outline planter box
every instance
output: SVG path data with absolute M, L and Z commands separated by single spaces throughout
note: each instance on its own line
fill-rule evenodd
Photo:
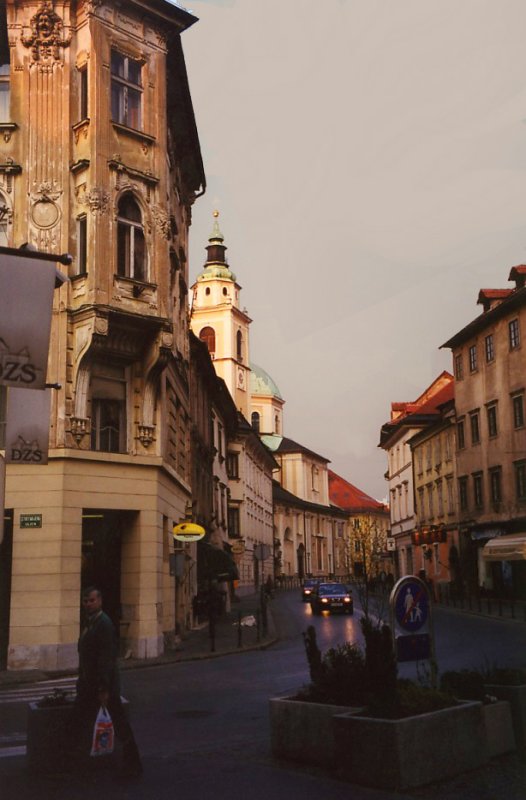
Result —
M 350 711 L 350 707 L 294 700 L 288 697 L 270 699 L 271 748 L 274 756 L 332 768 L 335 764 L 335 744 L 333 722 L 334 715 Z
M 481 702 L 466 702 L 454 707 L 399 720 L 384 720 L 347 713 L 334 718 L 337 761 L 344 777 L 353 782 L 364 785 L 388 789 L 406 789 L 450 777 L 478 767 L 486 761 L 486 740 Z
M 517 749 L 523 756 L 526 755 L 526 685 L 500 685 L 490 684 L 485 686 L 485 689 L 489 695 L 495 696 L 500 700 L 505 700 L 509 702 L 511 707 L 511 713 Z
M 483 705 L 482 710 L 486 735 L 486 752 L 487 758 L 492 758 L 514 750 L 516 746 L 515 741 L 510 703 L 506 701 L 500 701 Z

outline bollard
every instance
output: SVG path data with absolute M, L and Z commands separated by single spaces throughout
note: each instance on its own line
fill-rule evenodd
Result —
M 260 642 L 261 622 L 261 613 L 259 608 L 257 608 L 255 613 L 256 619 L 256 640 L 258 644 Z
M 241 610 L 239 610 L 238 613 L 238 629 L 237 633 L 238 641 L 238 648 L 242 648 L 242 623 L 241 625 L 242 615 Z

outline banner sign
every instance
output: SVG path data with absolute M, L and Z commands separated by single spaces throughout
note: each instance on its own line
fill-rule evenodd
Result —
M 45 389 L 51 322 L 53 297 L 56 275 L 56 262 L 15 255 L 0 253 L 0 384 L 22 388 Z
M 28 464 L 48 464 L 51 395 L 51 389 L 29 392 L 24 389 L 10 387 L 8 391 L 5 449 L 5 457 L 6 463 Z

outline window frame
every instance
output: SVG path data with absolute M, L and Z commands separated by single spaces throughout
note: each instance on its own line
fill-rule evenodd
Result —
M 462 353 L 455 355 L 455 362 L 454 360 L 455 368 L 455 380 L 459 381 L 463 380 L 464 375 L 463 362 L 463 354 Z
M 495 359 L 494 337 L 493 333 L 486 335 L 484 342 L 486 363 L 492 363 Z
M 499 504 L 502 500 L 502 468 L 498 466 L 490 468 L 489 472 L 491 501 L 494 506 Z
M 470 422 L 470 426 L 471 444 L 472 446 L 480 444 L 481 439 L 480 436 L 480 419 L 478 411 L 474 411 L 469 414 Z
M 111 82 L 110 101 L 112 123 L 113 122 L 138 131 L 143 131 L 143 105 L 144 91 L 142 77 L 144 61 L 125 54 L 112 47 L 110 62 L 110 78 Z M 130 96 L 136 95 L 138 100 L 137 108 L 138 124 L 131 124 L 133 114 L 130 110 Z M 139 83 L 129 79 L 130 64 L 137 64 L 139 75 Z M 124 75 L 120 75 L 114 71 L 114 59 L 122 59 Z M 114 103 L 114 90 L 118 90 L 118 109 Z M 117 110 L 117 116 L 114 115 Z
M 461 512 L 466 512 L 469 510 L 468 489 L 468 480 L 467 476 L 462 476 L 458 478 L 458 491 L 459 507 Z
M 469 361 L 469 367 L 470 373 L 475 373 L 478 369 L 478 362 L 477 345 L 475 344 L 470 346 L 468 351 Z
M 525 424 L 524 399 L 524 395 L 522 392 L 512 396 L 513 425 L 514 429 L 517 430 L 523 428 Z
M 457 424 L 457 450 L 464 450 L 466 446 L 465 437 L 465 421 L 466 420 L 462 419 L 457 421 L 456 426 Z
M 488 438 L 494 438 L 498 436 L 497 402 L 493 402 L 487 406 L 487 414 Z
M 474 505 L 475 509 L 479 510 L 483 509 L 484 505 L 483 477 L 483 472 L 477 472 L 472 474 L 473 484 L 473 497 Z
M 4 64 L 0 64 L 0 96 L 1 100 L 0 105 L 0 123 L 9 123 L 11 120 L 10 104 L 11 96 L 11 68 L 9 63 Z M 5 119 L 2 118 L 2 114 L 4 107 L 6 115 Z
M 89 112 L 88 69 L 88 65 L 85 64 L 78 68 L 78 88 L 79 94 L 78 98 L 79 104 L 79 122 L 89 119 Z
M 520 345 L 520 335 L 519 318 L 512 319 L 508 323 L 509 349 L 512 350 L 518 349 Z
M 522 460 L 513 462 L 515 477 L 515 495 L 517 502 L 526 502 L 526 459 L 520 459 Z
M 82 214 L 77 217 L 76 222 L 77 251 L 76 268 L 76 276 L 84 275 L 87 274 L 87 253 L 88 233 L 87 229 L 88 223 L 88 219 L 87 214 Z
M 145 231 L 143 211 L 135 195 L 131 192 L 127 192 L 119 198 L 117 206 L 117 276 L 121 278 L 127 278 L 142 283 L 147 283 L 149 274 L 149 263 Z M 124 216 L 121 211 L 122 203 L 130 199 L 135 204 L 140 216 L 140 222 Z M 139 231 L 141 236 L 143 245 L 143 255 L 141 269 L 142 274 L 139 276 L 135 274 L 136 266 L 135 260 L 136 248 L 136 238 Z M 121 231 L 124 235 L 124 240 L 121 240 Z M 121 250 L 124 244 L 124 252 Z

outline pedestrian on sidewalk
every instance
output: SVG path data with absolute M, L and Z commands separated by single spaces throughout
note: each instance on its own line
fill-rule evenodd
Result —
M 86 617 L 86 624 L 83 628 L 78 642 L 79 664 L 79 677 L 77 683 L 77 693 L 72 714 L 71 727 L 76 744 L 92 732 L 99 708 L 103 706 L 107 709 L 113 722 L 115 734 L 122 744 L 122 761 L 120 775 L 124 778 L 139 777 L 142 773 L 142 765 L 135 738 L 121 701 L 119 673 L 117 663 L 117 641 L 112 621 L 102 608 L 102 593 L 96 586 L 89 586 L 82 594 L 83 607 Z

